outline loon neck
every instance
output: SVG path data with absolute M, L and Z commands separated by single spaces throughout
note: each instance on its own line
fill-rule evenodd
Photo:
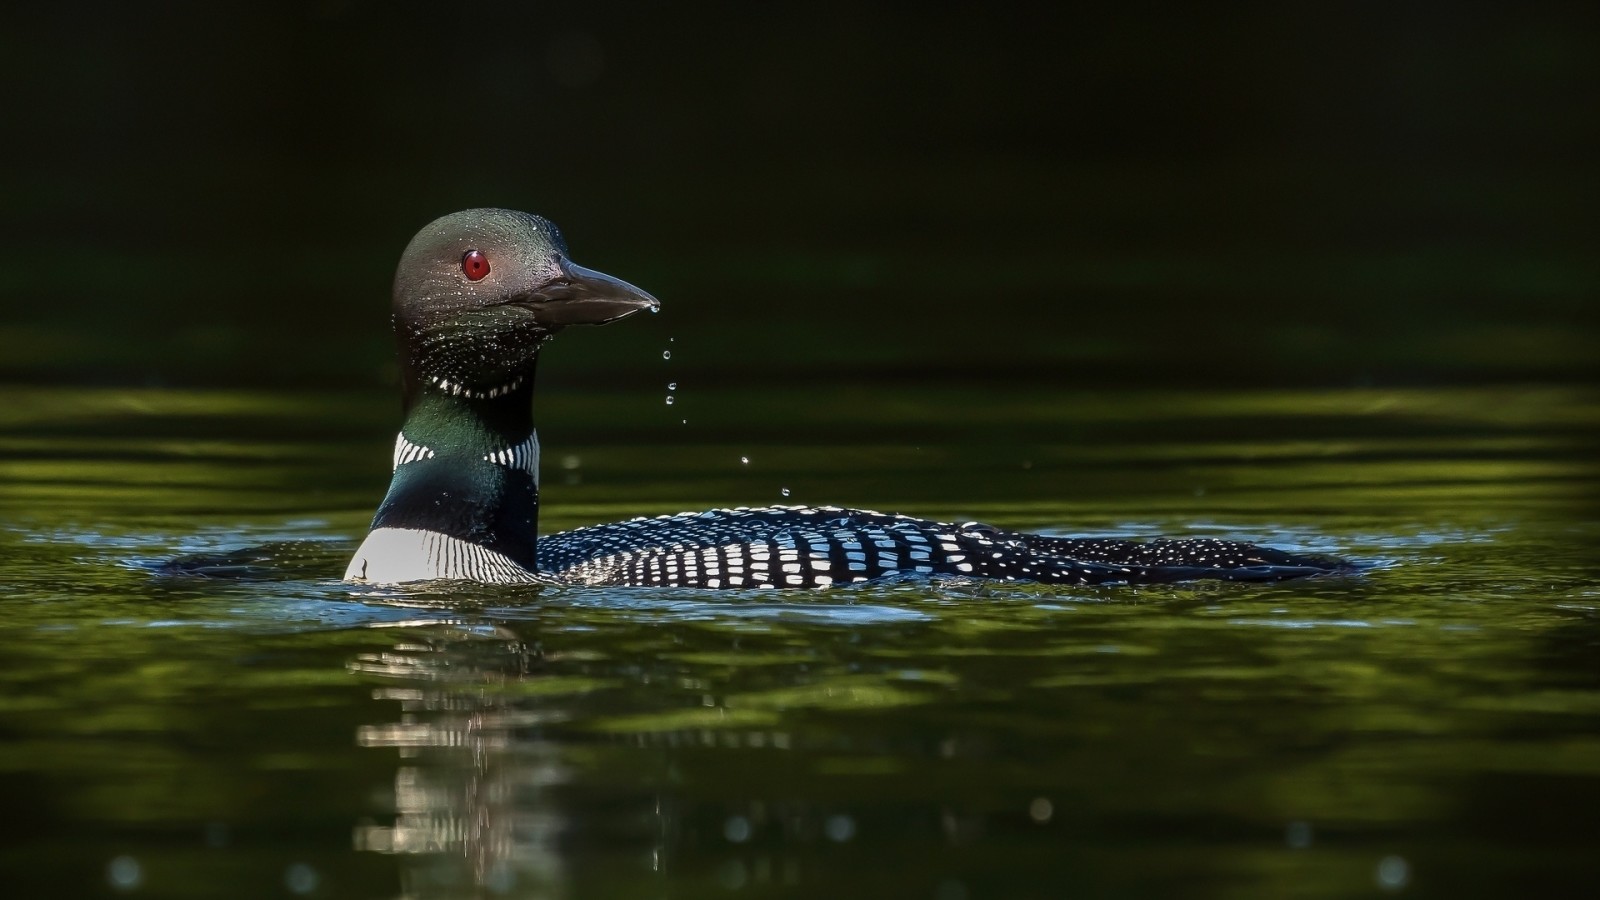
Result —
M 465 385 L 437 377 L 429 379 L 408 390 L 405 399 L 405 417 L 401 433 L 414 442 L 426 444 L 437 452 L 448 452 L 453 455 L 486 453 L 526 439 L 534 430 L 532 411 L 533 371 L 526 372 L 505 383 L 491 386 Z
M 538 507 L 538 444 L 532 416 L 533 371 L 531 366 L 524 374 L 502 385 L 467 385 L 431 378 L 407 385 L 405 422 L 396 440 L 393 478 L 388 492 L 373 521 L 373 529 L 399 529 L 440 534 L 493 551 L 530 571 L 535 568 Z

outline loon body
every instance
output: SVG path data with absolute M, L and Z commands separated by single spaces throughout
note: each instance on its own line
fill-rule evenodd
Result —
M 368 535 L 346 569 L 345 580 L 374 583 L 451 579 L 493 583 L 555 583 L 723 588 L 819 588 L 905 574 L 1082 584 L 1177 581 L 1186 579 L 1271 580 L 1349 570 L 1344 563 L 1235 542 L 1206 539 L 1136 542 L 1117 539 L 1072 539 L 1006 531 L 971 522 L 957 525 L 856 509 L 788 506 L 729 509 L 646 518 L 538 537 L 539 447 L 532 419 L 534 370 L 542 341 L 569 324 L 602 324 L 660 304 L 649 294 L 625 282 L 572 263 L 561 232 L 542 216 L 481 208 L 445 216 L 421 230 L 403 253 L 395 280 L 393 321 L 402 364 L 405 420 L 393 452 L 393 478 Z

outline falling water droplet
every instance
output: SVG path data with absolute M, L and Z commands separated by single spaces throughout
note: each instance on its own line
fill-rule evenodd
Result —
M 674 395 L 667 395 L 665 399 L 666 404 L 670 405 L 674 404 L 675 400 Z
M 1397 891 L 1406 886 L 1410 877 L 1410 865 L 1402 856 L 1390 855 L 1381 860 L 1377 868 L 1376 875 L 1379 886 L 1387 891 Z
M 308 894 L 315 890 L 320 879 L 316 871 L 311 867 L 303 863 L 296 863 L 289 866 L 285 873 L 285 883 L 291 892 L 298 894 Z
M 663 360 L 671 360 L 671 350 L 664 350 L 662 356 Z
M 749 465 L 749 458 L 746 456 L 741 456 L 740 459 L 741 464 Z
M 672 382 L 668 384 L 668 390 L 677 390 L 677 382 Z
M 113 887 L 119 890 L 130 891 L 138 887 L 142 881 L 143 873 L 139 863 L 133 856 L 123 855 L 112 859 L 107 870 L 108 880 Z
M 786 487 L 782 487 L 781 492 L 782 496 L 786 497 L 790 496 L 790 489 Z

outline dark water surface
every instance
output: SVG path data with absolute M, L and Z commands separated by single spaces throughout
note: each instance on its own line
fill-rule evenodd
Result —
M 939 580 L 796 594 L 600 589 L 357 590 L 334 582 L 382 493 L 396 415 L 391 395 L 7 387 L 0 401 L 0 787 L 7 802 L 0 851 L 10 896 L 319 897 L 903 897 L 1566 895 L 1600 877 L 1600 628 L 1594 452 L 1600 402 L 1588 389 L 1521 385 L 1441 389 L 1085 391 L 970 387 L 807 393 L 687 385 L 673 407 L 640 388 L 541 395 L 548 530 L 642 514 L 735 503 L 837 503 L 1070 534 L 1219 535 L 1347 556 L 1375 566 L 1364 576 L 1266 585 L 1052 588 Z M 179 554 L 265 545 L 257 579 L 157 577 L 150 566 Z

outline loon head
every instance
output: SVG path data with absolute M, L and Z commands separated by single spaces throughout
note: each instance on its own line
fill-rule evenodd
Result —
M 533 374 L 541 342 L 568 325 L 605 323 L 660 304 L 654 297 L 630 284 L 573 263 L 558 228 L 540 216 L 500 209 L 473 209 L 444 216 L 422 229 L 403 252 L 395 279 L 392 317 L 404 374 L 404 425 L 396 440 L 390 488 L 345 575 L 350 580 L 388 583 L 443 578 L 512 582 L 537 580 L 538 442 L 532 419 Z
M 658 300 L 629 283 L 573 263 L 559 229 L 547 219 L 533 214 L 503 209 L 471 209 L 441 217 L 421 230 L 403 252 L 394 282 L 393 321 L 405 375 L 405 391 L 407 406 L 426 388 L 469 398 L 492 398 L 530 378 L 540 343 L 566 325 L 607 323 L 642 309 L 658 309 Z

